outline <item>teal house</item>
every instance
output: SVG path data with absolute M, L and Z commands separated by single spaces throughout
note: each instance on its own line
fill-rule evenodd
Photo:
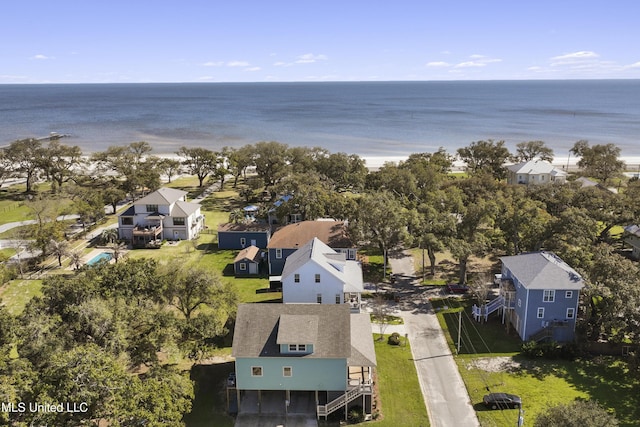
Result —
M 372 413 L 372 386 L 373 372 L 376 362 L 369 314 L 352 314 L 348 305 L 306 304 L 264 304 L 243 304 L 239 306 L 234 333 L 232 353 L 236 360 L 236 389 L 239 415 L 243 413 L 276 413 L 285 414 L 306 413 L 320 418 L 341 410 L 346 415 L 348 408 L 354 405 L 362 407 L 367 415 Z

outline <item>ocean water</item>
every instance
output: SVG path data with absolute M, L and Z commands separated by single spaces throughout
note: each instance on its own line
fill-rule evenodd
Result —
M 87 153 L 101 151 L 112 145 L 122 145 L 137 141 L 148 141 L 156 154 L 172 154 L 181 146 L 202 146 L 214 149 L 264 141 L 277 141 L 291 145 L 321 146 L 333 152 L 355 153 L 363 157 L 394 158 L 417 152 L 431 152 L 443 146 L 450 153 L 477 140 L 487 139 L 504 140 L 512 151 L 518 142 L 541 139 L 554 149 L 557 157 L 564 156 L 577 140 L 586 139 L 593 144 L 616 143 L 625 157 L 640 156 L 640 80 L 582 80 L 578 81 L 477 81 L 431 82 L 221 83 L 150 84 L 0 85 L 0 146 L 21 138 L 46 136 L 51 132 L 70 134 L 64 143 L 79 146 Z

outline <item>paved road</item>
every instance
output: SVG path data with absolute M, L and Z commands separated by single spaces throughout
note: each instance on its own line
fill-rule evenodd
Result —
M 390 263 L 396 278 L 394 288 L 401 296 L 401 301 L 398 306 L 399 312 L 404 321 L 411 345 L 415 365 L 432 427 L 475 427 L 479 424 L 468 394 L 434 311 L 428 299 L 429 293 L 415 287 L 416 281 L 412 256 L 405 252 L 401 252 L 391 256 Z

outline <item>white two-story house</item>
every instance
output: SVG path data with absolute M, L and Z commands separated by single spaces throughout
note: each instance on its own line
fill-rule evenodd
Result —
M 196 238 L 204 227 L 204 217 L 201 213 L 201 208 L 200 204 L 186 201 L 187 192 L 170 188 L 160 188 L 160 189 L 134 202 L 132 206 L 119 215 L 118 227 L 119 239 L 132 242 L 133 247 L 142 247 L 153 246 L 164 240 L 190 240 Z
M 282 275 L 282 281 L 283 303 L 290 303 L 349 304 L 354 312 L 359 312 L 363 288 L 363 278 L 361 265 L 356 261 L 346 259 L 346 253 L 340 253 L 330 247 L 317 238 L 313 238 L 293 253 L 287 257 Z

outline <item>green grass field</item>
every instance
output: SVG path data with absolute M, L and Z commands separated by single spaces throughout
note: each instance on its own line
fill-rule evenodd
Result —
M 41 295 L 42 280 L 20 280 L 18 279 L 10 281 L 5 285 L 0 287 L 0 299 L 12 315 L 19 315 L 24 309 L 26 305 L 32 297 Z
M 508 392 L 522 396 L 525 413 L 525 425 L 532 424 L 536 416 L 551 406 L 561 403 L 569 403 L 577 398 L 597 400 L 601 405 L 614 411 L 622 426 L 636 426 L 640 415 L 640 381 L 629 374 L 626 364 L 623 360 L 610 357 L 588 357 L 571 361 L 538 359 L 530 360 L 519 355 L 521 342 L 513 332 L 508 333 L 498 316 L 490 317 L 489 322 L 481 324 L 471 320 L 469 308 L 474 302 L 469 299 L 448 298 L 432 301 L 442 327 L 454 354 L 457 340 L 459 311 L 465 310 L 462 319 L 462 347 L 456 361 L 482 426 L 516 426 L 518 414 L 517 410 L 487 411 L 481 402 L 488 386 L 492 392 Z M 486 368 L 491 365 L 498 369 Z M 501 365 L 495 362 L 505 362 Z

